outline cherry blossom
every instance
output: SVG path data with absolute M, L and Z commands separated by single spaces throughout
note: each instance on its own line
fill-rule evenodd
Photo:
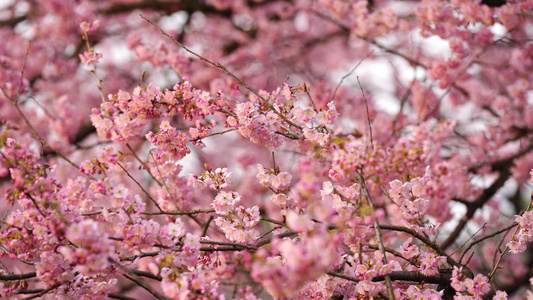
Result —
M 0 4 L 0 127 L 0 298 L 111 299 L 513 299 L 532 298 L 530 251 L 533 239 L 533 200 L 529 196 L 533 179 L 533 119 L 532 90 L 533 46 L 531 39 L 533 0 L 499 0 L 456 1 L 322 0 L 90 1 L 17 1 Z

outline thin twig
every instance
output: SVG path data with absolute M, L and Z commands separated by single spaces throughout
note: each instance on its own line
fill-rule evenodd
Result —
M 412 264 L 414 266 L 418 266 L 419 264 L 413 259 L 409 259 L 405 258 L 402 254 L 394 249 L 390 248 L 384 247 L 385 251 L 390 253 L 397 257 L 401 258 Z M 375 250 L 379 250 L 379 246 L 365 243 L 361 243 L 361 245 L 369 248 Z
M 318 112 L 318 110 L 314 102 L 307 86 L 304 82 L 303 84 L 303 89 L 304 91 L 307 95 L 315 111 Z
M 52 286 L 51 287 L 44 290 L 43 290 L 37 294 L 33 295 L 29 297 L 23 298 L 20 300 L 29 300 L 38 298 L 59 287 L 60 285 L 61 284 L 57 284 Z
M 97 87 L 99 91 L 101 98 L 102 102 L 106 102 L 106 100 L 103 91 L 102 85 L 102 81 L 99 77 L 97 73 L 96 63 L 93 64 L 93 70 L 92 68 L 91 73 L 93 73 L 97 81 Z M 85 32 L 84 35 L 84 37 L 88 51 L 93 52 L 93 53 L 96 57 L 96 53 L 94 49 L 90 46 L 87 32 Z
M 31 195 L 29 192 L 26 192 L 25 195 L 29 198 L 30 198 L 32 202 L 38 211 L 41 215 L 42 216 L 46 219 L 47 217 L 40 208 L 36 201 Z
M 147 257 L 153 257 L 159 255 L 160 251 L 156 251 L 152 252 L 147 252 L 136 255 L 125 257 L 121 258 L 121 261 L 134 261 L 140 258 Z
M 130 280 L 134 282 L 138 285 L 143 288 L 151 294 L 158 299 L 163 300 L 168 300 L 170 299 L 166 297 L 162 295 L 161 295 L 156 291 L 147 283 L 141 278 L 137 275 L 133 271 L 126 267 L 125 267 L 118 262 L 111 258 L 108 258 L 108 262 L 109 261 L 130 275 L 124 274 L 123 275 Z
M 282 233 L 262 240 L 259 240 L 256 245 L 256 247 L 261 247 L 265 245 L 270 243 L 274 237 L 278 238 L 291 237 L 296 236 L 298 233 L 294 231 L 290 230 L 287 231 Z
M 274 227 L 263 234 L 259 237 L 256 239 L 259 240 L 264 239 L 266 236 L 275 231 L 284 227 L 285 226 L 277 226 L 275 227 Z
M 15 105 L 18 105 L 18 103 L 20 96 L 21 86 L 22 88 L 23 76 L 25 71 L 27 60 L 27 58 L 29 54 L 31 43 L 31 39 L 28 43 L 28 46 L 24 57 L 23 66 L 21 72 L 21 76 L 17 90 L 17 94 L 15 99 L 14 102 Z
M 268 222 L 282 226 L 286 225 L 283 222 L 268 218 L 263 216 L 262 218 L 261 216 L 261 221 L 265 221 Z
M 378 244 L 379 249 L 383 256 L 383 263 L 387 265 L 388 261 L 386 257 L 386 253 L 381 232 L 380 226 L 378 220 L 374 216 L 373 220 L 374 228 Z M 364 178 L 360 172 L 356 170 L 357 175 L 359 176 L 359 180 L 362 187 L 363 188 L 367 198 L 369 206 L 373 213 L 375 209 L 372 199 L 365 182 Z M 394 292 L 390 276 L 387 273 L 385 276 L 385 281 L 389 300 L 394 300 L 395 298 Z
M 162 183 L 158 180 L 153 175 L 148 167 L 138 156 L 131 146 L 127 143 L 126 145 L 127 147 L 131 152 L 131 153 L 134 157 L 142 166 L 147 172 L 154 181 L 160 186 L 162 186 Z M 154 160 L 155 162 L 155 159 Z
M 205 138 L 214 136 L 218 135 L 222 135 L 229 132 L 236 131 L 237 129 L 238 128 L 233 128 L 220 132 L 212 133 L 201 138 L 197 138 L 190 141 L 192 141 L 196 142 Z
M 260 99 L 276 114 L 282 118 L 285 122 L 298 129 L 302 132 L 303 127 L 299 126 L 288 119 L 282 114 L 269 102 L 254 89 L 246 83 L 240 78 L 235 75 L 224 66 L 219 63 L 216 63 L 210 60 L 209 60 L 195 52 L 190 49 L 178 41 L 167 33 L 157 25 L 147 18 L 142 14 L 139 15 L 144 19 L 158 29 L 164 35 L 169 38 L 185 50 L 199 59 L 211 65 L 224 71 L 228 75 L 237 81 Z
M 123 166 L 119 163 L 117 163 L 118 166 L 123 169 L 123 170 L 127 175 L 129 177 L 135 182 L 154 204 L 159 210 L 161 212 L 163 212 L 162 208 L 159 205 L 156 200 L 152 198 L 149 194 L 137 180 L 126 170 L 124 166 Z
M 483 226 L 482 226 L 473 234 L 458 248 L 455 251 L 450 254 L 450 256 L 452 256 L 459 251 L 471 240 L 485 227 L 487 223 L 484 223 Z
M 158 275 L 156 275 L 152 273 L 147 271 L 143 271 L 131 269 L 131 272 L 136 275 L 139 276 L 148 278 L 153 279 L 158 281 L 162 281 L 162 277 Z
M 375 50 L 371 50 L 366 56 L 362 58 L 359 62 L 350 72 L 343 76 L 337 85 L 333 93 L 332 97 L 330 101 L 334 101 L 336 94 L 338 90 L 342 84 L 344 80 L 348 77 L 361 65 L 363 61 L 371 55 L 374 51 Z
M 374 147 L 373 138 L 371 121 L 370 118 L 368 104 L 364 91 L 360 82 L 359 77 L 357 77 L 357 80 L 362 93 L 365 104 L 367 116 L 368 126 L 369 124 L 369 129 L 371 144 L 372 150 Z
M 469 277 L 469 278 L 473 278 L 473 273 L 468 267 L 457 262 L 452 258 L 440 247 L 436 243 L 432 241 L 427 237 L 419 233 L 413 229 L 401 226 L 391 225 L 379 225 L 381 229 L 388 230 L 403 232 L 407 233 L 414 237 L 418 239 L 431 248 L 436 251 L 436 253 L 442 256 L 446 257 L 447 263 L 453 266 L 463 267 L 463 273 Z
M 171 193 L 166 183 L 160 170 L 156 160 L 151 150 L 149 153 L 153 160 L 157 171 L 158 172 L 161 179 L 162 179 L 161 182 L 163 185 L 167 193 L 173 202 L 176 207 L 176 209 L 180 209 L 179 208 L 175 199 Z
M 514 223 L 504 228 L 493 233 L 476 240 L 472 242 L 467 246 L 462 254 L 459 259 L 460 264 L 461 263 L 463 258 L 470 249 L 477 244 L 480 243 L 485 240 L 493 237 L 497 235 L 507 231 L 518 225 L 517 223 Z
M 506 246 L 499 257 L 492 270 L 487 277 L 492 280 L 492 278 L 497 270 L 498 270 L 499 266 L 505 255 L 509 250 L 510 249 L 509 245 L 506 245 Z M 533 204 L 533 191 L 531 195 L 531 200 L 528 206 L 525 211 L 529 211 L 531 208 Z M 517 234 L 520 229 L 519 225 L 515 230 L 512 237 L 511 236 L 511 240 L 512 242 L 515 238 Z M 499 244 L 497 249 L 500 249 L 501 244 L 502 244 L 504 239 L 502 237 Z
M 331 271 L 327 271 L 326 274 L 331 276 L 340 278 L 351 281 L 355 282 L 359 282 L 361 280 L 358 278 L 352 277 L 350 276 L 335 272 Z

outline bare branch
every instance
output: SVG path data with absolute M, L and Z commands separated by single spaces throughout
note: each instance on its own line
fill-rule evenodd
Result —
M 337 92 L 340 87 L 345 79 L 351 75 L 362 63 L 365 59 L 369 57 L 374 51 L 375 50 L 371 50 L 366 56 L 362 58 L 356 66 L 353 67 L 351 71 L 342 77 L 340 81 L 337 85 L 333 93 L 331 100 L 332 101 L 334 100 Z
M 367 119 L 369 127 L 369 131 L 371 143 L 372 150 L 374 147 L 372 130 L 372 126 L 370 118 L 368 104 L 364 91 L 360 82 L 359 77 L 357 77 L 357 80 L 363 96 L 363 98 L 365 102 L 366 111 L 367 115 Z

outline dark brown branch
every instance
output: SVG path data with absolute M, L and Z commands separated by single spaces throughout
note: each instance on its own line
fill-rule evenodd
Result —
M 247 249 L 239 247 L 231 246 L 224 246 L 220 247 L 202 247 L 201 246 L 200 251 L 209 252 L 228 252 L 233 251 L 238 252 L 248 250 L 246 251 L 251 251 Z
M 179 10 L 179 4 L 171 2 L 147 1 L 138 1 L 140 2 L 122 3 L 114 3 L 106 8 L 100 9 L 99 13 L 106 15 L 111 15 L 123 13 L 127 13 L 136 10 L 152 10 L 163 11 L 167 13 L 171 13 L 175 12 Z M 189 1 L 192 2 L 197 2 L 195 1 Z
M 446 257 L 448 263 L 453 266 L 462 267 L 467 272 L 469 276 L 473 277 L 473 273 L 467 267 L 462 265 L 457 262 L 452 258 L 438 245 L 427 237 L 423 235 L 412 229 L 406 227 L 391 225 L 379 225 L 381 229 L 388 230 L 403 232 L 407 233 L 414 237 L 418 239 L 437 252 L 441 256 Z
M 408 281 L 422 283 L 438 284 L 446 286 L 450 284 L 451 280 L 451 274 L 444 274 L 440 273 L 432 276 L 426 275 L 416 271 L 394 271 L 388 274 L 393 281 Z M 383 275 L 381 276 L 377 276 L 371 279 L 374 282 L 385 281 L 385 276 Z
M 244 249 L 249 250 L 255 251 L 259 248 L 248 245 L 236 243 L 228 242 L 207 241 L 200 241 L 201 244 L 220 245 L 224 246 L 228 246 L 233 247 L 237 249 L 244 250 Z
M 146 1 L 142 1 L 127 3 L 114 3 L 106 8 L 101 9 L 100 12 L 105 15 L 111 15 L 131 12 L 135 10 L 152 10 L 165 12 L 167 15 L 179 11 L 184 11 L 191 14 L 197 11 L 200 11 L 205 14 L 216 14 L 225 17 L 231 17 L 233 13 L 231 10 L 218 10 L 212 6 L 206 5 L 204 1 L 164 1 L 166 2 L 148 0 Z
M 162 277 L 158 275 L 156 275 L 150 272 L 146 271 L 135 270 L 131 270 L 131 273 L 136 275 L 152 279 L 159 281 L 162 281 Z
M 409 234 L 414 237 L 418 239 L 436 251 L 438 255 L 444 256 L 448 256 L 436 243 L 432 241 L 427 237 L 419 233 L 413 229 L 401 226 L 379 224 L 380 228 L 385 230 L 389 230 L 408 233 Z M 456 261 L 451 265 L 457 265 Z
M 443 243 L 441 246 L 444 251 L 446 249 L 454 243 L 468 222 L 474 215 L 478 208 L 480 208 L 485 205 L 488 201 L 504 184 L 508 180 L 511 175 L 509 168 L 513 165 L 510 163 L 502 169 L 498 178 L 487 188 L 483 192 L 476 200 L 468 205 L 466 214 L 460 219 L 459 223 L 454 230 Z
M 21 16 L 15 17 L 8 19 L 4 20 L 0 20 L 0 27 L 8 26 L 13 27 L 14 27 L 21 22 L 27 19 L 27 15 L 23 15 Z
M 499 7 L 504 5 L 508 2 L 505 0 L 482 0 L 481 4 L 488 5 L 486 6 L 493 7 Z
M 412 265 L 414 266 L 418 266 L 419 264 L 413 259 L 409 259 L 405 258 L 402 254 L 394 249 L 386 247 L 384 247 L 384 250 L 389 253 L 393 254 L 395 256 L 407 261 L 408 262 Z M 379 250 L 379 247 L 376 245 L 368 244 L 364 243 L 363 246 L 367 247 L 374 250 Z
M 475 201 L 468 204 L 466 214 L 463 216 L 454 230 L 443 243 L 440 247 L 444 250 L 451 246 L 458 237 L 468 222 L 474 215 L 477 210 L 485 205 L 491 197 L 495 195 L 496 193 L 512 175 L 510 171 L 515 159 L 519 158 L 533 150 L 533 142 L 529 142 L 531 143 L 525 148 L 508 158 L 491 163 L 492 169 L 494 171 L 499 171 L 500 173 L 499 177 L 487 188 L 483 192 Z M 471 171 L 475 170 L 475 166 L 472 170 Z
M 156 291 L 147 283 L 141 278 L 137 275 L 136 276 L 135 271 L 123 266 L 118 262 L 111 258 L 108 258 L 108 261 L 112 263 L 125 272 L 130 274 L 131 275 L 125 274 L 123 274 L 123 276 L 134 282 L 138 285 L 143 288 L 151 294 L 156 298 L 160 300 L 166 300 L 170 299 L 162 295 Z
M 22 280 L 36 277 L 36 272 L 29 272 L 31 273 L 17 274 L 0 274 L 0 281 L 9 281 Z
M 109 293 L 107 294 L 108 298 L 116 299 L 127 300 L 138 300 L 138 299 L 125 296 L 114 293 Z
M 155 252 L 148 252 L 137 255 L 125 257 L 121 258 L 121 261 L 134 261 L 139 258 L 148 257 L 152 257 L 156 256 L 161 252 L 157 251 L 153 251 Z
M 283 233 L 261 240 L 258 241 L 256 247 L 260 247 L 270 243 L 274 237 L 280 238 L 296 236 L 297 234 L 297 232 L 290 230 Z
M 213 209 L 197 209 L 199 210 L 182 211 L 170 212 L 166 211 L 154 212 L 145 212 L 141 214 L 145 215 L 192 215 L 202 213 L 211 213 L 216 211 Z
M 42 292 L 46 290 L 44 289 L 30 289 L 26 290 L 20 290 L 15 293 L 17 294 L 21 294 L 19 295 L 25 294 L 25 295 L 41 293 Z
M 205 223 L 204 228 L 203 226 L 201 237 L 205 236 L 207 235 L 207 231 L 211 222 L 211 221 L 215 218 L 211 215 Z
M 36 294 L 29 297 L 24 298 L 21 300 L 27 300 L 39 298 L 44 295 L 53 290 L 59 287 L 60 285 L 61 284 L 57 284 L 49 288 L 43 290 Z
M 331 271 L 329 271 L 325 273 L 331 276 L 345 279 L 351 281 L 355 282 L 359 282 L 361 280 L 358 278 L 352 277 L 350 276 L 335 272 Z

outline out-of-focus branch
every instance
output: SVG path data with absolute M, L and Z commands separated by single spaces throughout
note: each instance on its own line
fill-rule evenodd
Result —
M 52 151 L 58 156 L 67 162 L 72 166 L 78 170 L 79 170 L 79 166 L 74 163 L 63 154 L 54 148 L 49 145 L 37 132 L 26 117 L 19 106 L 18 102 L 20 97 L 20 93 L 26 64 L 31 43 L 30 41 L 25 55 L 23 67 L 21 71 L 21 75 L 16 97 L 14 98 L 10 97 L 4 89 L 1 86 L 0 89 L 4 95 L 13 105 L 25 123 L 33 134 L 41 144 L 43 148 L 46 147 Z M 91 179 L 95 178 L 89 174 L 84 174 Z
M 441 245 L 442 249 L 445 250 L 454 243 L 468 222 L 474 215 L 478 208 L 481 208 L 504 184 L 511 176 L 510 170 L 511 164 L 509 164 L 505 169 L 501 170 L 500 175 L 489 187 L 485 189 L 481 195 L 473 202 L 468 205 L 466 214 L 460 219 L 459 223 L 445 241 Z
M 13 27 L 14 27 L 21 22 L 27 19 L 27 15 L 21 15 L 23 16 L 14 17 L 9 19 L 1 20 L 0 21 L 0 27 L 8 26 Z
M 190 14 L 197 11 L 200 11 L 205 14 L 217 14 L 224 17 L 231 17 L 233 11 L 229 10 L 219 10 L 207 4 L 203 1 L 178 1 L 180 2 L 172 1 L 153 1 L 149 0 L 147 1 L 142 1 L 126 3 L 114 3 L 107 7 L 100 9 L 99 12 L 105 15 L 111 15 L 130 12 L 137 10 L 152 10 L 164 12 L 167 14 L 171 14 L 178 11 L 184 11 Z
M 114 293 L 109 293 L 107 294 L 108 298 L 114 299 L 129 300 L 138 300 L 138 299 L 125 296 Z
M 530 144 L 525 148 L 508 158 L 497 161 L 490 164 L 493 171 L 499 171 L 500 173 L 499 177 L 487 188 L 483 192 L 476 200 L 468 204 L 466 214 L 460 219 L 459 223 L 454 230 L 443 243 L 441 246 L 444 250 L 451 246 L 458 237 L 468 222 L 474 215 L 477 210 L 485 205 L 488 200 L 499 190 L 512 175 L 510 171 L 515 159 L 519 158 L 533 150 L 533 141 L 530 141 Z
M 16 274 L 0 274 L 0 280 L 3 281 L 11 281 L 22 280 L 36 277 L 36 272 L 28 272 L 30 273 Z

